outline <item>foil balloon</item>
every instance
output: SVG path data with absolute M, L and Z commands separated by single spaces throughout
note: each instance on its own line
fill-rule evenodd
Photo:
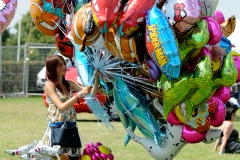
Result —
M 85 50 L 85 46 L 89 46 L 96 42 L 99 37 L 101 33 L 97 27 L 96 27 L 94 22 L 93 21 L 92 12 L 91 3 L 87 3 L 78 10 L 75 14 L 72 21 L 71 27 L 71 31 L 72 37 L 75 42 L 80 45 L 80 50 L 83 51 Z
M 213 96 L 217 96 L 220 100 L 222 100 L 225 105 L 231 97 L 231 91 L 230 87 L 227 87 L 223 86 L 221 87 L 215 91 L 215 94 L 214 92 Z
M 234 62 L 236 67 L 238 71 L 238 77 L 236 83 L 240 82 L 240 57 L 238 56 L 234 56 Z
M 138 60 L 141 64 L 145 59 L 146 53 L 147 52 L 145 38 L 145 27 L 142 27 L 140 28 L 133 34 L 136 45 L 136 50 L 138 57 L 137 61 Z
M 223 101 L 218 98 L 217 101 L 218 101 L 218 105 L 215 112 L 214 113 L 210 120 L 211 125 L 215 127 L 217 127 L 221 126 L 225 118 L 226 110 L 225 112 L 225 107 Z
M 218 0 L 198 0 L 199 4 L 199 5 L 201 8 L 201 17 L 208 16 L 213 16 L 215 14 L 215 10 L 216 10 L 218 4 Z
M 65 14 L 69 11 L 71 4 L 71 0 L 40 0 L 42 1 L 38 3 L 41 4 L 43 9 L 44 10 L 49 13 L 51 13 L 57 16 L 62 19 L 66 18 L 65 17 Z
M 157 81 L 159 78 L 161 74 L 161 71 L 160 70 L 153 60 L 148 56 L 146 56 L 145 60 L 137 65 L 132 65 L 136 67 L 137 68 L 134 68 L 131 72 L 132 76 L 140 78 L 142 78 L 147 81 L 152 82 Z
M 167 118 L 167 121 L 172 124 L 175 125 L 183 124 L 181 122 L 176 115 L 174 111 L 171 111 Z
M 154 142 L 154 140 L 137 136 L 137 135 L 132 132 L 131 127 L 127 128 L 126 132 L 128 133 L 135 142 L 140 144 L 141 146 L 145 148 L 148 153 L 155 159 L 160 160 L 173 159 L 186 144 L 187 144 L 182 138 L 181 131 L 182 133 L 182 125 L 173 125 L 169 123 L 167 123 L 166 128 L 166 136 L 165 141 L 162 147 L 158 147 L 160 146 Z
M 41 1 L 35 0 L 31 0 L 30 7 L 30 11 L 32 19 L 32 20 L 39 31 L 45 35 L 49 36 L 53 36 L 59 32 L 59 27 L 62 21 L 62 19 L 58 16 L 57 16 L 53 13 L 48 12 L 45 10 L 43 8 L 44 3 L 39 2 Z M 46 1 L 45 3 L 47 3 Z
M 225 20 L 224 16 L 222 12 L 218 10 L 215 10 L 213 17 L 218 23 L 218 24 L 222 25 L 221 24 L 225 22 Z
M 162 6 L 162 10 L 165 15 L 169 21 L 169 22 L 173 27 L 173 28 L 177 34 L 182 34 L 186 32 L 191 29 L 200 18 L 201 14 L 201 11 L 199 5 L 198 0 L 169 0 Z
M 175 116 L 180 118 L 178 119 L 184 124 L 188 126 L 196 132 L 200 134 L 206 134 L 208 131 L 210 127 L 209 110 L 208 108 L 211 107 L 207 104 L 209 103 L 203 104 L 204 105 L 198 107 L 192 114 L 191 118 L 189 119 L 186 118 L 186 106 L 184 102 L 183 104 L 179 105 L 180 106 L 175 107 L 173 112 L 177 115 Z
M 114 160 L 114 157 L 110 148 L 103 145 L 101 144 L 103 143 L 98 142 L 94 144 L 95 143 L 89 142 L 91 143 L 86 144 L 86 146 L 83 151 L 83 155 L 81 156 L 80 160 L 98 160 L 103 159 Z
M 124 128 L 126 129 L 130 126 L 131 126 L 133 131 L 135 131 L 136 125 L 136 124 L 125 112 L 126 105 L 125 107 L 118 92 L 115 87 L 114 91 L 115 89 L 113 96 L 114 98 L 114 102 L 118 112 L 118 115 L 122 123 Z M 127 145 L 131 138 L 129 134 L 127 134 L 124 141 L 124 146 L 126 146 Z
M 72 42 L 60 31 L 60 33 L 58 33 L 54 36 L 55 40 L 55 43 L 58 50 L 62 55 L 68 58 L 73 58 L 74 51 Z
M 84 1 L 83 3 L 84 0 L 72 0 L 73 7 L 74 9 L 74 13 L 75 13 L 84 5 Z
M 222 68 L 218 76 L 215 77 L 215 75 L 204 87 L 198 88 L 196 89 L 189 99 L 186 100 L 187 112 L 187 118 L 190 118 L 193 112 L 199 105 L 204 103 L 213 95 L 216 90 L 222 86 L 226 86 L 229 87 L 233 85 L 236 81 L 238 74 L 238 72 L 236 68 L 234 62 L 233 57 L 230 53 L 223 58 L 223 63 Z
M 116 81 L 116 85 L 118 93 L 120 96 L 124 105 L 125 107 L 126 105 L 125 112 L 137 125 L 139 130 L 147 137 L 153 139 L 157 145 L 161 146 L 162 145 L 162 141 L 165 134 L 161 131 L 157 121 L 151 112 L 147 107 L 148 107 L 146 103 L 144 103 L 144 100 L 141 94 L 135 89 L 130 87 L 132 86 L 124 82 L 121 78 L 117 78 Z
M 214 45 L 220 42 L 222 36 L 222 32 L 220 26 L 215 19 L 209 16 L 204 16 L 206 17 L 202 17 L 202 19 L 206 20 L 207 23 L 210 36 L 209 41 L 207 43 L 210 45 Z
M 201 49 L 206 45 L 209 40 L 210 34 L 209 34 L 207 22 L 205 20 L 201 20 L 197 22 L 193 29 L 191 33 L 185 37 L 183 37 L 179 38 L 179 48 L 181 63 L 184 64 L 185 64 L 188 59 L 192 57 L 193 57 L 194 53 L 196 53 L 197 50 Z
M 75 57 L 75 63 L 81 83 L 84 86 L 88 85 L 94 72 L 94 68 L 90 65 L 89 64 L 88 60 L 87 59 L 84 55 L 84 53 L 82 53 L 75 45 L 74 49 Z M 88 46 L 85 52 L 91 52 L 91 50 Z
M 7 0 L 9 1 L 4 0 L 0 0 L 0 12 L 1 10 L 0 15 L 0 33 L 1 33 L 6 30 L 6 29 L 9 25 L 13 18 L 14 17 L 17 6 L 17 0 Z
M 128 3 L 123 6 L 123 9 L 119 16 L 118 20 L 116 24 L 117 24 L 118 31 L 121 36 L 125 35 L 123 36 L 129 35 L 136 31 L 139 27 L 145 23 L 145 17 L 147 13 L 148 10 L 154 6 L 155 0 L 129 0 Z
M 162 86 L 164 96 L 163 100 L 164 108 L 164 118 L 168 117 L 167 116 L 176 106 L 185 102 L 189 99 L 196 89 L 204 87 L 211 81 L 212 76 L 211 67 L 211 62 L 210 57 L 207 55 L 201 58 L 198 63 L 196 67 L 195 72 L 189 74 L 187 73 L 182 73 L 179 78 L 174 81 L 171 81 L 165 78 L 163 75 L 161 76 Z
M 206 136 L 206 134 L 201 134 L 192 129 L 191 127 L 187 125 L 183 125 L 182 133 L 182 137 L 184 141 L 186 141 L 188 143 L 198 143 L 204 140 Z
M 95 23 L 98 27 L 101 32 L 104 33 L 108 32 L 109 29 L 113 27 L 113 26 L 116 22 L 119 14 L 121 10 L 122 5 L 121 0 L 107 0 L 103 1 L 99 0 L 91 0 L 91 4 L 93 17 Z
M 229 17 L 225 22 L 221 24 L 221 28 L 222 32 L 224 35 L 224 36 L 228 37 L 234 32 L 236 25 L 236 18 L 233 14 L 233 16 Z
M 175 35 L 172 30 L 165 16 L 159 8 L 155 5 L 152 9 L 148 11 L 146 19 L 146 42 L 148 53 L 150 56 L 158 66 L 164 75 L 166 75 L 168 78 L 173 79 L 178 78 L 180 73 L 180 65 L 181 67 L 180 55 L 178 51 L 178 45 L 176 41 Z
M 161 72 L 155 62 L 149 57 L 147 59 L 146 57 L 148 68 L 149 74 L 152 79 L 157 80 L 160 78 Z
M 136 46 L 134 36 L 122 36 L 112 28 L 108 31 L 110 32 L 104 33 L 102 34 L 104 41 L 105 45 L 109 52 L 113 54 L 113 56 L 117 57 L 121 59 L 125 60 L 129 62 L 134 62 L 138 59 L 138 55 L 136 53 Z
M 200 50 L 198 50 L 192 54 L 192 55 L 187 61 L 182 68 L 182 70 L 187 70 L 191 72 L 194 72 L 198 64 L 202 57 L 203 58 L 205 56 L 209 56 L 212 61 L 212 57 L 210 52 L 208 48 L 206 47 L 204 47 Z

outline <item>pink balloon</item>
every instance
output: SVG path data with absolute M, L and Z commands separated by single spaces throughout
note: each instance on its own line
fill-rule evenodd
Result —
M 238 75 L 236 83 L 240 82 L 240 57 L 238 56 L 234 56 L 234 62 L 236 67 L 238 71 Z
M 215 18 L 219 25 L 220 24 L 221 24 L 225 22 L 225 20 L 224 16 L 222 12 L 218 10 L 216 10 L 213 16 L 214 20 Z
M 215 92 L 213 96 L 217 96 L 221 101 L 222 99 L 222 101 L 224 104 L 228 102 L 228 101 L 231 97 L 231 92 L 230 87 L 227 87 L 223 86 L 221 87 L 215 91 Z
M 179 120 L 174 112 L 175 111 L 171 111 L 167 118 L 167 121 L 172 124 L 174 125 L 178 125 L 182 124 L 180 120 Z
M 212 126 L 216 127 L 220 127 L 218 126 L 222 125 L 223 121 L 224 121 L 226 112 L 225 111 L 225 107 L 223 101 L 216 97 L 217 101 L 218 101 L 218 105 L 215 112 L 214 113 L 210 118 L 210 122 Z
M 201 18 L 203 19 L 207 22 L 208 28 L 210 34 L 210 38 L 209 39 L 208 44 L 213 45 L 214 45 L 220 42 L 222 35 L 222 34 L 221 28 L 217 21 L 213 18 L 209 16 L 206 16 Z
M 200 142 L 205 139 L 206 135 L 207 134 L 201 134 L 192 129 L 191 127 L 187 125 L 183 125 L 182 128 L 182 136 L 183 140 L 189 143 L 196 143 Z

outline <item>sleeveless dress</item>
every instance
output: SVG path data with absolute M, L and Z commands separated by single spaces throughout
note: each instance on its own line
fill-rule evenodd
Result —
M 52 102 L 51 98 L 47 96 L 47 98 L 46 98 L 49 105 L 48 110 L 47 117 L 47 121 L 48 119 L 49 123 L 63 122 L 76 122 L 77 120 L 77 115 L 75 110 L 73 106 L 68 109 L 64 111 L 62 111 Z M 71 157 L 80 157 L 80 152 L 81 152 L 80 148 L 71 148 L 61 147 L 61 153 Z M 43 145 L 45 145 L 51 147 L 51 131 L 49 127 L 48 127 L 42 140 Z M 64 94 L 62 94 L 56 87 L 55 90 L 56 94 L 60 97 L 61 101 L 64 102 L 68 100 L 71 96 L 71 93 L 69 97 L 68 97 Z
M 225 153 L 236 153 L 234 154 L 238 153 L 236 154 L 240 153 L 240 142 L 238 137 L 239 135 L 238 131 L 235 129 L 234 129 L 230 135 L 225 148 Z M 219 141 L 222 142 L 222 140 L 220 137 Z

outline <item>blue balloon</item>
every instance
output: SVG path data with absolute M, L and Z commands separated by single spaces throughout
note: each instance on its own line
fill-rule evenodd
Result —
M 84 54 L 84 53 L 79 50 L 78 46 L 75 46 L 74 50 L 75 54 L 75 60 L 76 68 L 78 72 L 79 77 L 83 85 L 84 86 L 85 86 L 89 85 L 94 72 L 94 69 L 90 64 L 86 58 Z M 92 51 L 91 48 L 87 47 L 85 51 L 84 52 L 90 52 Z
M 148 50 L 149 54 L 161 70 L 164 75 L 168 78 L 171 79 L 175 79 L 179 77 L 180 73 L 181 65 L 180 54 L 178 50 L 178 43 L 177 43 L 175 35 L 167 19 L 160 9 L 155 5 L 152 9 L 148 11 L 146 18 L 146 37 L 149 45 L 147 45 Z
M 114 96 L 117 92 L 119 94 L 124 105 L 122 105 L 124 108 L 126 114 L 134 121 L 141 132 L 144 136 L 150 139 L 154 139 L 154 140 L 160 147 L 162 144 L 162 142 L 165 134 L 162 133 L 159 126 L 156 118 L 155 117 L 145 105 L 144 98 L 142 98 L 142 96 L 136 89 L 132 90 L 131 89 L 128 84 L 124 82 L 121 78 L 116 78 L 116 88 L 114 91 Z
M 132 117 L 129 117 L 124 109 L 126 108 L 122 102 L 121 98 L 118 91 L 117 91 L 115 87 L 114 92 L 114 94 L 113 94 L 115 105 L 117 109 L 118 115 L 125 129 L 126 129 L 130 126 L 132 127 L 132 131 L 134 132 L 136 127 L 136 123 L 130 118 Z M 126 146 L 130 140 L 131 139 L 130 135 L 127 134 L 124 141 L 124 146 Z

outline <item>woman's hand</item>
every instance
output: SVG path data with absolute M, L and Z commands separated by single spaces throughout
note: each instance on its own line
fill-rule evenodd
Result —
M 81 98 L 81 96 L 86 96 L 84 95 L 90 94 L 93 87 L 91 86 L 85 86 L 87 87 L 83 87 L 81 91 L 78 92 L 78 94 Z
M 95 69 L 95 74 L 94 75 L 95 79 L 98 78 L 98 77 L 100 73 L 101 72 L 97 69 Z

